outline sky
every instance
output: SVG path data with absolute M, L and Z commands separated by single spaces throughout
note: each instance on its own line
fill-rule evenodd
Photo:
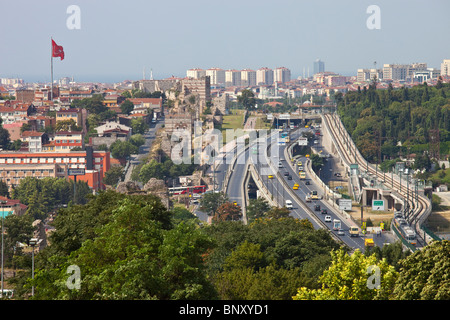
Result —
M 0 77 L 17 77 L 29 82 L 49 82 L 51 77 L 51 38 L 64 48 L 65 59 L 53 58 L 54 79 L 73 76 L 75 81 L 119 82 L 125 80 L 138 80 L 143 78 L 143 70 L 148 80 L 152 69 L 154 80 L 173 76 L 184 77 L 189 68 L 257 69 L 261 67 L 275 68 L 284 66 L 290 69 L 293 78 L 303 75 L 303 70 L 313 72 L 313 64 L 316 59 L 324 60 L 326 71 L 355 76 L 358 68 L 380 67 L 385 63 L 401 63 L 426 62 L 429 67 L 440 68 L 441 60 L 450 58 L 450 9 L 450 0 L 269 0 L 173 0 L 169 1 L 137 0 L 38 0 L 0 0 Z M 79 7 L 79 28 L 69 29 L 67 21 L 74 22 L 74 11 L 66 11 L 71 4 Z M 379 6 L 379 17 L 366 10 L 372 5 Z M 369 29 L 368 22 L 379 22 L 379 29 Z

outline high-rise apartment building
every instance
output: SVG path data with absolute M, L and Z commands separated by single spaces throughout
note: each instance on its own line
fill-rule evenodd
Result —
M 314 63 L 314 69 L 313 67 L 314 74 L 320 73 L 321 72 L 325 72 L 325 63 L 319 59 L 317 59 Z
M 225 83 L 225 70 L 224 70 L 220 68 L 211 68 L 206 70 L 206 76 L 208 76 L 210 77 L 210 81 L 212 86 L 223 86 Z
M 274 82 L 283 83 L 287 82 L 291 80 L 291 71 L 287 68 L 283 67 L 279 67 L 274 70 Z
M 248 69 L 244 69 L 240 71 L 241 75 L 241 86 L 243 87 L 256 86 L 257 82 L 256 77 L 256 71 L 254 70 Z
M 231 69 L 225 71 L 225 87 L 238 86 L 238 87 L 241 86 L 241 72 L 238 70 Z
M 386 80 L 406 80 L 408 73 L 408 65 L 390 64 L 384 64 L 383 67 L 383 79 Z
M 359 82 L 372 81 L 374 78 L 375 76 L 378 81 L 383 79 L 383 70 L 381 69 L 377 69 L 371 68 L 373 69 L 358 69 L 357 74 L 357 81 Z
M 441 76 L 450 76 L 450 59 L 444 59 L 442 63 L 441 64 Z
M 188 78 L 199 79 L 205 76 L 206 76 L 206 71 L 202 69 L 196 68 L 192 69 L 187 70 L 186 75 Z
M 257 85 L 272 85 L 274 81 L 274 74 L 273 70 L 266 67 L 265 67 L 258 69 L 256 72 L 256 79 Z

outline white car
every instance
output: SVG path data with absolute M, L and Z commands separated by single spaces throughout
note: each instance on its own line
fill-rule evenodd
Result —
M 324 218 L 325 222 L 331 222 L 332 221 L 331 216 L 330 217 L 329 215 L 325 216 L 325 220 Z
M 291 209 L 293 209 L 292 201 L 290 200 L 286 200 L 285 203 L 286 208 Z
M 337 235 L 344 235 L 345 234 L 343 229 L 339 229 L 337 233 L 339 234 Z

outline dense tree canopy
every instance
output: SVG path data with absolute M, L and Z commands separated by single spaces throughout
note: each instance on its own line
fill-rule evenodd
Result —
M 386 157 L 397 157 L 400 153 L 404 155 L 408 152 L 415 153 L 420 153 L 424 150 L 429 150 L 429 145 L 431 141 L 430 130 L 439 129 L 439 134 L 441 145 L 441 153 L 450 154 L 450 83 L 437 85 L 433 87 L 423 84 L 409 88 L 405 87 L 394 90 L 391 85 L 388 89 L 377 89 L 373 84 L 363 90 L 353 91 L 346 93 L 343 98 L 336 99 L 338 106 L 338 111 L 345 126 L 350 133 L 358 148 L 365 158 L 374 162 L 381 156 L 381 161 Z M 400 140 L 401 146 L 397 145 Z

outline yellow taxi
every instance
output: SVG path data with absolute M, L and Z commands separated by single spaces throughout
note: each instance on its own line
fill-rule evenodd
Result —
M 298 182 L 297 184 L 296 182 L 293 187 L 293 190 L 298 190 L 299 186 Z

